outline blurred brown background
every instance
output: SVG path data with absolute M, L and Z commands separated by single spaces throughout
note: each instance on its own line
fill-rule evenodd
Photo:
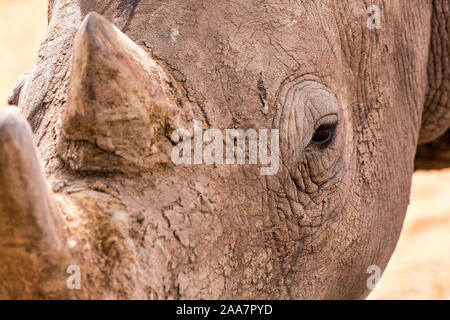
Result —
M 370 295 L 368 299 L 450 299 L 450 170 L 429 172 L 417 172 L 413 178 L 413 186 L 411 194 L 411 202 L 399 243 L 395 252 L 380 282 Z M 6 105 L 6 99 L 10 94 L 15 83 L 24 72 L 31 67 L 35 60 L 39 43 L 45 33 L 47 22 L 47 0 L 0 0 L 0 109 Z

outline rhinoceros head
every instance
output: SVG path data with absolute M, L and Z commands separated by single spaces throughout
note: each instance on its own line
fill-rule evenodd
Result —
M 432 51 L 434 59 L 429 59 L 430 39 L 444 44 L 443 35 L 433 36 L 432 12 L 448 15 L 448 8 L 426 3 L 390 2 L 380 6 L 382 29 L 369 28 L 367 9 L 361 1 L 302 1 L 229 1 L 129 0 L 93 1 L 51 0 L 48 33 L 42 43 L 35 66 L 20 81 L 10 102 L 19 106 L 5 111 L 0 119 L 0 277 L 0 297 L 81 298 L 359 298 L 367 295 L 368 266 L 384 268 L 395 246 L 408 203 L 410 183 L 418 140 L 431 141 L 448 128 L 448 119 L 437 125 L 423 106 L 438 106 L 429 92 L 443 92 L 438 80 L 427 86 L 427 64 L 449 55 Z M 81 290 L 69 290 L 66 286 L 67 274 L 75 265 L 81 276 Z

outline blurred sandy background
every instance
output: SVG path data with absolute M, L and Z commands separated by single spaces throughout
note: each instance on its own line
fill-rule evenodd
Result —
M 431 172 L 419 172 L 414 175 L 411 202 L 400 240 L 396 250 L 381 280 L 368 298 L 373 299 L 450 299 L 450 170 Z M 15 83 L 22 74 L 31 67 L 35 60 L 39 43 L 45 33 L 47 21 L 47 0 L 0 0 L 0 109 L 5 105 Z

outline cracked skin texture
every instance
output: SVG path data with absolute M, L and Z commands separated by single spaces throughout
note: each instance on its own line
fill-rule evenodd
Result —
M 51 273 L 47 282 L 36 276 L 22 283 L 24 269 L 0 273 L 0 279 L 12 284 L 1 296 L 19 298 L 131 298 L 154 299 L 183 298 L 311 298 L 363 298 L 368 294 L 366 268 L 371 265 L 385 267 L 396 244 L 407 207 L 414 160 L 427 91 L 432 9 L 432 1 L 379 1 L 383 24 L 381 31 L 365 28 L 367 3 L 360 1 L 241 2 L 185 1 L 93 1 L 50 0 L 51 20 L 33 72 L 27 77 L 18 101 L 18 107 L 31 125 L 43 167 L 43 174 L 53 189 L 47 194 L 56 204 L 63 219 L 65 247 L 48 250 L 61 256 L 60 272 L 65 273 L 65 262 L 81 266 L 83 290 L 66 291 L 65 283 Z M 280 128 L 282 144 L 280 170 L 273 176 L 260 176 L 258 166 L 176 166 L 168 160 L 168 141 L 165 136 L 155 135 L 162 145 L 150 157 L 152 165 L 132 170 L 122 163 L 111 163 L 109 155 L 96 157 L 101 152 L 114 152 L 115 143 L 108 149 L 97 139 L 114 118 L 110 113 L 90 127 L 70 128 L 70 110 L 78 110 L 73 98 L 84 94 L 73 53 L 108 55 L 118 51 L 118 62 L 134 61 L 138 54 L 129 48 L 121 33 L 107 32 L 116 41 L 106 42 L 103 53 L 76 45 L 76 33 L 95 39 L 95 32 L 80 27 L 83 20 L 89 24 L 98 24 L 110 30 L 107 20 L 123 31 L 157 66 L 162 78 L 152 84 L 164 92 L 171 105 L 176 105 L 188 129 L 194 119 L 202 120 L 206 128 Z M 131 111 L 137 109 L 130 99 L 140 90 L 138 85 L 122 92 L 119 100 L 108 94 L 112 87 L 127 88 L 135 79 L 122 70 L 122 76 L 102 82 L 94 101 L 108 98 L 125 129 L 129 124 L 119 106 L 126 100 Z M 322 121 L 334 119 L 334 138 L 323 148 L 311 142 Z M 124 130 L 120 146 L 133 149 L 140 132 Z M 91 167 L 85 162 L 73 167 L 67 159 L 86 154 L 97 166 Z M 100 74 L 121 68 L 103 64 L 103 69 L 89 73 L 90 80 L 101 79 Z M 93 121 L 100 114 L 96 108 L 93 113 L 80 113 L 84 120 Z M 262 104 L 258 84 L 264 82 L 266 110 Z M 109 172 L 101 169 L 113 166 L 122 169 Z M 137 152 L 136 164 L 145 158 Z M 85 18 L 92 11 L 102 13 L 105 19 L 93 13 Z M 63 147 L 68 143 L 75 145 L 72 149 Z M 10 254 L 8 246 L 0 250 Z M 31 250 L 43 250 L 41 245 Z

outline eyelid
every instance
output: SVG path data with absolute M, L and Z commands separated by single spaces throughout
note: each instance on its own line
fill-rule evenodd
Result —
M 336 126 L 338 122 L 338 115 L 336 114 L 330 114 L 321 118 L 316 122 L 314 127 L 314 131 L 318 129 L 320 126 L 325 125 Z

